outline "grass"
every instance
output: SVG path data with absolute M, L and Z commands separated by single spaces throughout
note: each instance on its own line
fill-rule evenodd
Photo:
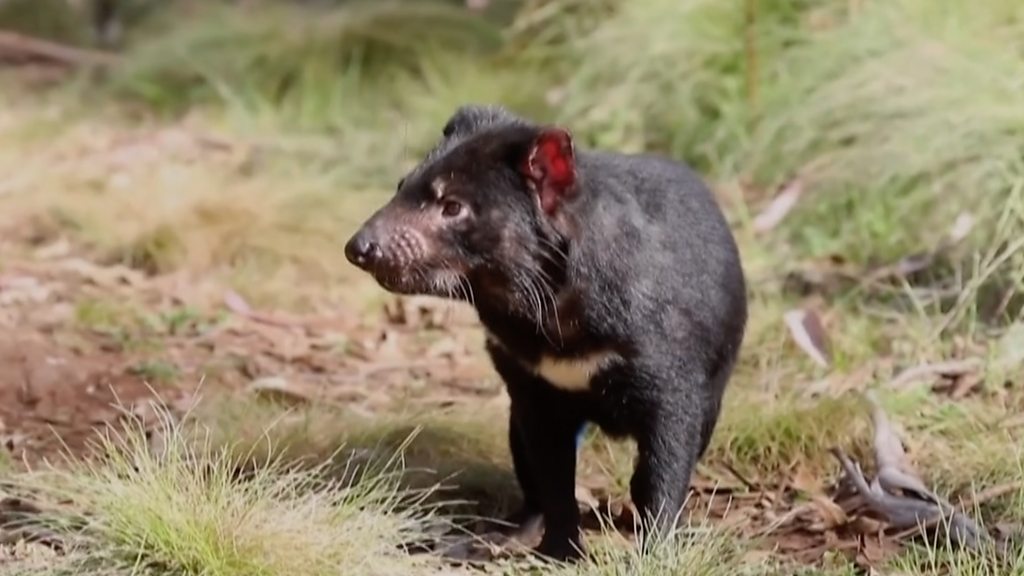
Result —
M 289 407 L 275 402 L 215 393 L 197 408 L 195 418 L 203 430 L 209 430 L 213 446 L 229 448 L 245 466 L 258 467 L 276 459 L 302 466 L 318 466 L 331 461 L 336 473 L 343 476 L 351 471 L 350 461 L 388 461 L 400 452 L 404 467 L 400 483 L 409 490 L 431 489 L 435 501 L 444 501 L 449 513 L 464 516 L 499 517 L 512 511 L 519 497 L 514 478 L 507 465 L 508 457 L 504 430 L 493 426 L 494 417 L 501 418 L 500 414 L 451 410 L 440 412 L 398 413 L 368 416 L 338 407 L 316 405 Z
M 638 546 L 631 542 L 623 542 L 620 538 L 608 537 L 596 542 L 587 561 L 582 566 L 565 569 L 564 576 L 622 576 L 638 574 L 657 576 L 668 576 L 682 573 L 704 576 L 714 576 L 750 573 L 754 567 L 744 563 L 733 539 L 727 532 L 698 524 L 661 538 L 649 540 Z
M 105 574 L 110 572 L 232 576 L 246 574 L 272 575 L 297 574 L 411 574 L 426 573 L 432 567 L 430 557 L 406 555 L 403 548 L 425 538 L 432 521 L 431 511 L 420 504 L 423 495 L 401 491 L 395 482 L 398 462 L 391 462 L 378 474 L 347 485 L 325 479 L 320 469 L 301 469 L 273 459 L 240 478 L 232 453 L 196 440 L 162 411 L 154 447 L 140 423 L 132 422 L 101 437 L 91 455 L 20 477 L 22 487 L 44 499 L 72 503 L 56 509 L 48 523 L 74 544 L 72 557 L 78 574 Z

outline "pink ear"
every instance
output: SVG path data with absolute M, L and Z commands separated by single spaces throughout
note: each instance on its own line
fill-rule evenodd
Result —
M 576 182 L 576 170 L 573 141 L 571 136 L 566 130 L 559 128 L 549 128 L 539 134 L 532 145 L 525 164 L 525 171 L 539 196 L 542 208 L 548 214 L 553 214 L 558 208 L 563 200 L 572 190 Z

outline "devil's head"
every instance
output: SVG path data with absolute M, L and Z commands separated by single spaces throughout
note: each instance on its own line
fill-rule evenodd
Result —
M 579 188 L 573 143 L 570 134 L 562 128 L 534 125 L 498 107 L 462 106 L 446 124 L 441 141 L 414 170 L 400 180 L 395 195 L 355 233 L 344 248 L 349 261 L 371 274 L 383 288 L 396 293 L 432 295 L 466 299 L 487 297 L 503 299 L 509 307 L 531 307 L 537 297 L 552 294 L 563 280 L 568 235 L 573 226 L 561 209 Z

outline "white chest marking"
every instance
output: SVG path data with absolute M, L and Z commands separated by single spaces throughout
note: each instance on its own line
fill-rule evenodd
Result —
M 592 378 L 603 368 L 618 359 L 618 355 L 608 351 L 604 351 L 577 358 L 557 358 L 544 355 L 534 367 L 535 373 L 556 387 L 568 391 L 584 391 L 588 389 Z

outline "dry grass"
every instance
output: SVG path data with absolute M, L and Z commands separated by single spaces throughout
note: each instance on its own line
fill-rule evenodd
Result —
M 401 491 L 397 486 L 398 462 L 391 459 L 376 475 L 364 475 L 357 484 L 342 484 L 325 478 L 322 468 L 301 469 L 274 458 L 240 476 L 231 452 L 216 448 L 208 441 L 199 441 L 162 411 L 153 442 L 138 421 L 130 421 L 124 428 L 108 430 L 88 457 L 72 459 L 62 465 L 26 474 L 15 480 L 27 491 L 51 502 L 71 502 L 55 509 L 46 522 L 71 541 L 77 574 L 104 574 L 111 571 L 228 576 L 236 575 L 337 574 L 415 574 L 432 572 L 430 557 L 407 555 L 402 548 L 423 539 L 432 521 L 430 511 L 421 505 L 423 495 Z

